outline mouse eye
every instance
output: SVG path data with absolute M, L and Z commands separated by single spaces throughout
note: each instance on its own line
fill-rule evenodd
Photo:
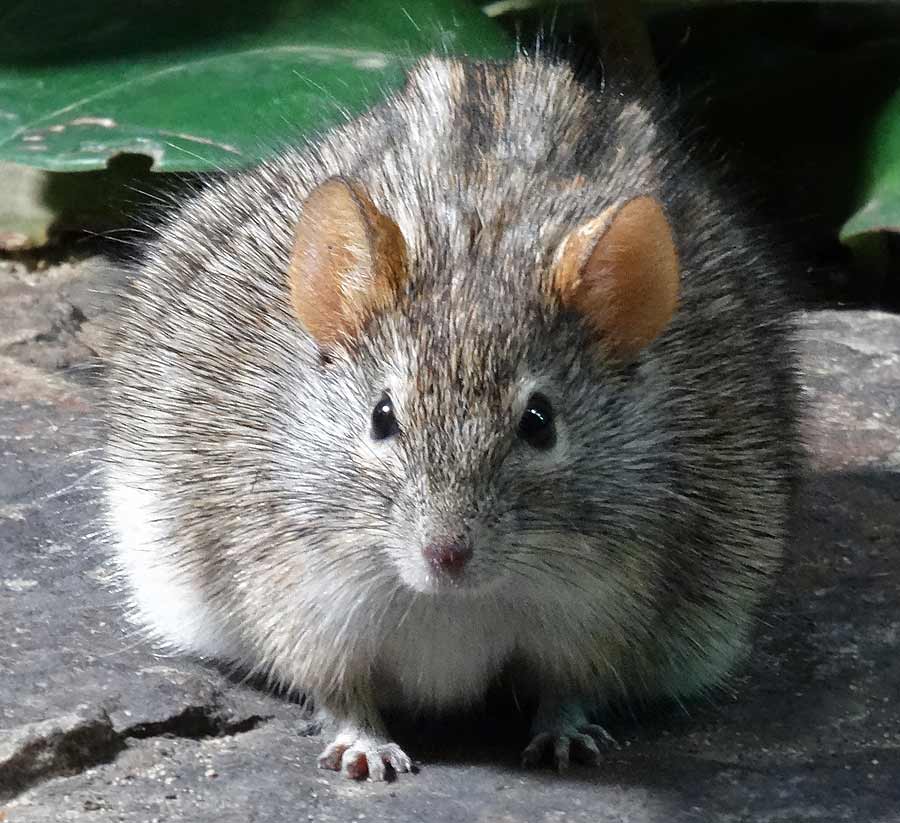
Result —
M 543 395 L 535 392 L 529 399 L 525 410 L 519 422 L 517 435 L 535 449 L 548 450 L 556 444 L 556 434 L 552 407 L 549 400 Z
M 383 440 L 398 434 L 400 430 L 394 411 L 393 403 L 390 397 L 385 392 L 375 406 L 372 413 L 372 424 L 371 435 L 374 440 Z

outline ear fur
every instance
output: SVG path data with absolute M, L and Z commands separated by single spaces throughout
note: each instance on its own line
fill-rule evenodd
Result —
M 585 223 L 571 232 L 562 243 L 554 261 L 551 286 L 563 305 L 583 316 L 611 356 L 623 360 L 631 359 L 658 337 L 670 321 L 677 306 L 680 284 L 680 271 L 677 251 L 668 221 L 659 201 L 649 196 L 639 196 L 606 209 L 596 218 Z
M 332 177 L 315 188 L 305 200 L 298 223 L 288 273 L 291 301 L 296 316 L 321 347 L 328 347 L 356 339 L 366 321 L 373 315 L 391 305 L 407 276 L 407 255 L 405 241 L 396 223 L 377 209 L 361 185 L 341 177 Z

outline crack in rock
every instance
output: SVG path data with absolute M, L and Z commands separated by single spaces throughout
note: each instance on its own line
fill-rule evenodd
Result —
M 71 715 L 26 727 L 2 745 L 0 752 L 0 802 L 5 802 L 43 780 L 55 777 L 76 774 L 93 766 L 111 762 L 126 747 L 122 736 L 116 732 L 107 714 L 101 712 L 91 718 L 79 718 Z
M 270 716 L 254 715 L 231 721 L 217 704 L 188 706 L 177 714 L 162 720 L 140 723 L 117 730 L 106 712 L 102 710 L 89 717 L 70 715 L 24 727 L 0 742 L 0 803 L 6 802 L 37 784 L 51 778 L 75 775 L 93 767 L 113 762 L 128 745 L 128 740 L 158 737 L 173 737 L 198 740 L 213 737 L 230 736 L 250 731 L 269 720 Z
M 230 736 L 250 731 L 272 718 L 270 716 L 254 715 L 235 721 L 228 721 L 216 706 L 201 705 L 203 706 L 189 706 L 178 714 L 164 720 L 137 724 L 127 727 L 121 732 L 121 736 L 139 739 L 167 736 L 192 739 L 202 739 L 212 737 Z

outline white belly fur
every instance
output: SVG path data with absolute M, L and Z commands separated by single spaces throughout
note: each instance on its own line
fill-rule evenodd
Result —
M 110 522 L 117 544 L 116 556 L 120 569 L 129 581 L 132 595 L 133 619 L 144 627 L 159 641 L 173 648 L 206 656 L 233 660 L 236 655 L 224 640 L 227 633 L 209 609 L 197 587 L 173 561 L 171 556 L 176 550 L 166 539 L 160 523 L 162 516 L 153 504 L 155 496 L 148 491 L 126 483 L 111 473 L 106 484 Z
M 474 703 L 480 699 L 493 678 L 498 675 L 517 647 L 518 628 L 508 618 L 504 620 L 499 609 L 493 604 L 480 602 L 476 599 L 453 598 L 449 601 L 437 602 L 426 597 L 416 599 L 411 607 L 397 615 L 400 625 L 388 635 L 377 660 L 377 668 L 400 694 L 379 694 L 377 699 L 385 705 L 414 706 L 424 708 L 450 708 Z

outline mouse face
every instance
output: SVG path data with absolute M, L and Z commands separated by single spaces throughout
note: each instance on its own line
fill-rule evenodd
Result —
M 561 591 L 588 572 L 604 587 L 620 577 L 613 558 L 628 539 L 613 512 L 633 507 L 629 484 L 652 491 L 647 473 L 663 480 L 664 448 L 648 453 L 658 421 L 655 409 L 643 400 L 651 373 L 614 349 L 616 323 L 631 332 L 647 322 L 639 313 L 654 298 L 654 283 L 640 280 L 643 269 L 665 269 L 668 260 L 645 262 L 642 250 L 657 233 L 664 253 L 671 248 L 668 227 L 655 202 L 606 209 L 598 219 L 577 224 L 553 256 L 522 228 L 533 224 L 525 201 L 515 211 L 486 197 L 474 213 L 498 217 L 491 232 L 473 231 L 458 203 L 451 201 L 423 227 L 401 228 L 376 208 L 362 185 L 336 178 L 325 182 L 307 198 L 295 243 L 291 280 L 297 317 L 325 354 L 322 401 L 312 419 L 325 420 L 329 407 L 354 410 L 336 441 L 353 444 L 342 479 L 359 478 L 356 490 L 339 492 L 349 506 L 365 506 L 364 532 L 391 575 L 416 592 L 449 595 L 488 593 L 524 579 L 541 590 L 561 582 Z M 640 286 L 639 311 L 624 318 L 601 316 L 606 340 L 601 346 L 591 325 L 594 300 L 606 313 L 610 304 L 628 308 L 630 282 L 620 289 L 614 278 L 620 267 Z M 576 279 L 581 299 L 571 299 L 565 278 Z M 593 279 L 601 279 L 599 300 L 587 292 Z M 333 494 L 334 484 L 309 496 Z M 640 243 L 631 238 L 637 224 Z
M 383 376 L 383 388 L 372 410 L 368 452 L 391 476 L 396 489 L 389 514 L 392 534 L 384 546 L 405 585 L 422 592 L 474 592 L 494 588 L 515 573 L 516 543 L 523 549 L 526 530 L 537 540 L 536 514 L 548 506 L 550 495 L 571 464 L 569 426 L 565 412 L 565 368 L 547 369 L 525 335 L 496 329 L 479 328 L 470 311 L 468 329 L 454 329 L 455 306 L 447 306 L 443 316 L 430 313 L 427 324 L 406 317 L 406 345 L 383 361 L 392 364 Z M 544 336 L 546 320 L 536 311 L 521 321 L 537 335 Z
M 341 468 L 304 497 L 327 500 L 344 514 L 328 517 L 357 530 L 341 550 L 353 557 L 363 550 L 385 576 L 414 591 L 444 597 L 491 596 L 510 586 L 514 591 L 558 589 L 561 599 L 589 573 L 593 587 L 626 587 L 618 557 L 628 539 L 615 512 L 636 508 L 629 480 L 645 494 L 664 479 L 663 452 L 647 453 L 646 444 L 654 440 L 656 410 L 644 400 L 648 370 L 605 362 L 578 318 L 547 305 L 536 291 L 530 304 L 519 301 L 507 312 L 478 313 L 471 295 L 459 291 L 453 303 L 439 290 L 382 316 L 368 328 L 361 345 L 320 368 L 325 380 L 315 408 L 299 420 L 340 420 L 347 428 L 325 435 L 326 426 L 315 423 L 322 440 L 303 449 L 328 454 L 327 465 Z M 341 454 L 333 443 L 354 444 Z M 309 442 L 309 429 L 294 441 Z

